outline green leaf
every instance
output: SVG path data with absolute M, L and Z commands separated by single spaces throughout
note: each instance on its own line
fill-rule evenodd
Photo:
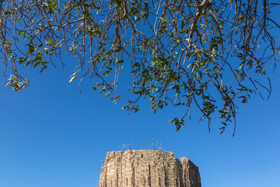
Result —
M 112 70 L 112 67 L 108 66 L 105 66 L 107 69 Z
M 73 75 L 72 73 L 72 76 L 70 80 L 69 79 L 69 83 L 70 83 L 76 79 L 77 77 L 77 73 L 76 71 Z
M 110 73 L 110 71 L 107 71 L 103 73 L 103 75 L 108 76 Z
M 124 60 L 120 60 L 116 59 L 118 60 L 115 62 L 119 64 L 124 62 Z
M 22 30 L 20 32 L 19 30 L 19 35 L 22 35 L 26 33 L 24 32 L 26 31 Z

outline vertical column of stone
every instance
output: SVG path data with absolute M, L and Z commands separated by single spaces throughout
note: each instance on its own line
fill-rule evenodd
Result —
M 124 154 L 123 158 L 124 158 L 122 162 L 123 173 L 122 177 L 123 175 L 123 186 L 131 186 L 131 181 L 133 164 L 131 162 L 131 156 L 130 152 L 124 152 Z
M 131 152 L 129 151 L 130 152 L 125 152 L 124 154 L 125 160 L 123 160 L 123 182 L 124 180 L 123 186 L 126 187 L 131 186 L 131 182 L 132 170 L 132 165 Z
M 119 152 L 119 154 L 117 154 L 116 170 L 116 183 L 115 181 L 116 187 L 122 187 L 122 173 L 123 157 L 123 152 Z
M 156 165 L 157 169 L 157 179 L 158 177 L 157 182 L 158 186 L 161 187 L 164 185 L 164 179 L 163 181 L 164 177 L 164 173 L 163 166 L 164 168 L 163 163 L 163 158 L 165 157 L 164 154 L 160 154 L 158 160 L 157 167 Z
M 176 161 L 176 170 L 177 168 L 176 175 L 176 186 L 178 187 L 182 187 L 182 171 L 181 162 L 176 158 L 175 157 Z
M 137 187 L 139 186 L 140 187 L 144 187 L 148 185 L 149 178 L 148 180 L 149 172 L 149 168 L 148 163 L 146 159 L 147 158 L 143 156 L 145 155 L 141 153 L 140 155 L 139 166 L 137 167 L 138 169 L 138 174 L 137 176 L 138 180 Z M 147 156 L 146 154 L 145 156 Z
M 142 187 L 142 183 L 143 171 L 143 165 L 145 165 L 145 164 L 142 157 L 141 156 L 141 152 L 137 152 L 139 153 L 135 153 L 136 171 L 135 169 L 136 173 L 135 179 L 136 183 L 136 187 Z
M 167 183 L 171 186 L 175 186 L 177 187 L 177 185 L 178 185 L 176 181 L 177 177 L 177 165 L 176 163 L 174 154 L 172 154 L 174 153 L 170 154 L 168 162 L 170 164 L 169 175 L 168 173 L 169 179 L 168 178 L 169 183 Z
M 128 160 L 127 154 L 126 153 L 128 152 L 119 152 L 117 160 L 118 171 L 117 180 L 118 180 L 117 183 L 118 187 L 122 187 L 125 186 L 125 178 L 126 172 L 125 168 L 127 168 L 127 165 L 126 164 Z
M 134 176 L 134 165 L 132 157 L 132 155 L 131 151 L 126 151 L 123 153 L 122 160 L 122 164 L 121 162 L 122 168 L 122 187 L 130 186 L 129 187 L 133 186 Z
M 157 175 L 156 170 L 156 164 L 158 160 L 157 159 L 158 152 L 149 152 L 150 161 L 149 164 L 149 177 L 151 186 L 150 184 L 149 187 L 158 187 L 157 184 L 157 178 L 159 178 L 155 175 Z
M 168 182 L 169 184 L 168 177 L 168 173 L 167 168 L 165 165 L 163 169 L 164 169 L 164 187 L 168 187 Z
M 116 175 L 117 175 L 116 162 L 116 154 L 117 153 L 113 152 L 109 155 L 109 157 L 107 165 L 107 179 L 108 179 L 107 183 L 109 183 L 108 186 L 109 187 L 115 187 Z
M 199 171 L 197 166 L 192 163 L 188 158 L 184 157 L 181 159 L 182 167 L 182 175 L 183 179 L 184 187 L 201 187 L 201 183 Z
M 166 187 L 168 184 L 168 178 L 167 165 L 167 161 L 166 163 L 168 156 L 168 154 L 167 153 L 162 151 L 161 154 L 160 169 L 160 187 Z

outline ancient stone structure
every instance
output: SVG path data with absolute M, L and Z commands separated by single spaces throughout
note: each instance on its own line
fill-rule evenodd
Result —
M 176 158 L 172 152 L 163 151 L 157 150 L 128 150 L 126 151 L 108 152 L 103 166 L 101 172 L 99 183 L 99 187 L 201 187 L 200 174 L 197 166 L 192 163 L 188 158 L 184 157 L 180 161 Z

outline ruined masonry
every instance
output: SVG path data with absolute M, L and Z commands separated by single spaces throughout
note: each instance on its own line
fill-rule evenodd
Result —
M 108 152 L 103 166 L 101 172 L 99 183 L 99 187 L 201 187 L 200 174 L 197 166 L 191 162 L 188 158 L 184 157 L 180 161 L 176 158 L 172 152 L 156 150 L 129 150 L 125 151 Z

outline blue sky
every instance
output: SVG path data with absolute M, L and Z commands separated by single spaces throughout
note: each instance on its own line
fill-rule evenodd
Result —
M 280 164 L 279 160 L 280 154 L 280 138 L 279 134 L 280 128 L 279 116 L 280 76 L 279 69 L 271 76 L 273 89 L 270 99 L 264 101 L 257 95 L 249 101 L 248 105 L 241 105 L 238 111 L 238 123 L 236 135 L 232 138 L 232 128 L 228 129 L 223 135 L 219 135 L 218 124 L 213 123 L 213 129 L 209 134 L 206 122 L 198 122 L 198 113 L 193 113 L 193 117 L 181 131 L 176 133 L 174 127 L 167 121 L 177 113 L 172 108 L 168 108 L 155 115 L 144 103 L 139 113 L 133 114 L 121 110 L 122 104 L 114 104 L 102 95 L 91 91 L 90 86 L 93 79 L 84 80 L 81 93 L 76 83 L 68 84 L 69 77 L 72 73 L 72 67 L 66 65 L 66 68 L 51 68 L 42 74 L 35 71 L 25 70 L 31 83 L 29 87 L 17 93 L 1 84 L 0 89 L 1 116 L 0 121 L 0 187 L 7 187 L 90 187 L 97 186 L 101 167 L 107 152 L 122 150 L 122 146 L 132 142 L 132 149 L 152 149 L 152 139 L 156 147 L 162 147 L 163 150 L 172 151 L 179 157 L 186 156 L 199 166 L 203 187 L 260 187 L 265 186 L 276 187 L 280 186 Z M 1 76 L 0 81 L 5 83 L 6 77 Z

